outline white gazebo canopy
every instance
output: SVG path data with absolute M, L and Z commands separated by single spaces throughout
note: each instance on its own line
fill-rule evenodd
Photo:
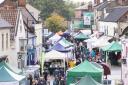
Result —
M 109 44 L 108 40 L 112 38 L 112 37 L 107 36 L 103 36 L 99 38 L 99 40 L 98 38 L 96 42 L 92 43 L 92 47 L 94 48 L 97 47 L 101 48 L 99 47 L 103 47 Z
M 45 55 L 45 61 L 57 59 L 60 59 L 65 60 L 67 58 L 65 54 L 57 51 L 55 50 L 54 50 L 47 52 Z
M 92 37 L 89 39 L 83 41 L 87 43 L 87 48 L 92 49 L 92 44 L 98 40 L 96 37 Z
M 97 38 L 95 37 L 93 37 L 91 38 L 83 41 L 86 42 L 96 42 L 97 40 Z

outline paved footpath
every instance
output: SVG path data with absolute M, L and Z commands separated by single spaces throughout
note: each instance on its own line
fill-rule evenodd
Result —
M 121 80 L 121 67 L 119 66 L 111 66 L 111 75 L 108 75 L 108 79 L 111 80 L 112 80 L 112 84 L 110 85 L 115 85 L 116 81 L 120 80 L 119 81 Z

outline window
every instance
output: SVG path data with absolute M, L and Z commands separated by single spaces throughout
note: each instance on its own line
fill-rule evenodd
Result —
M 12 42 L 14 39 L 14 29 L 10 29 L 10 41 Z
M 6 49 L 8 49 L 8 33 L 6 33 Z
M 4 50 L 4 34 L 2 34 L 2 50 Z

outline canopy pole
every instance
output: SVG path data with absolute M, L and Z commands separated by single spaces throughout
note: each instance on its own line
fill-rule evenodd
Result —
M 106 54 L 106 65 L 107 63 L 107 58 L 108 60 L 107 55 L 107 50 L 105 54 Z
M 65 63 L 66 59 L 64 59 L 64 76 L 65 74 L 66 69 L 65 71 L 66 66 L 65 68 Z

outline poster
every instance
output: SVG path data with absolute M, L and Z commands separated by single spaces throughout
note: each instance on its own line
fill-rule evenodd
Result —
M 85 14 L 84 19 L 84 25 L 91 25 L 91 16 L 86 16 Z
M 83 20 L 84 18 L 84 25 L 92 25 L 91 21 L 94 20 L 94 13 L 92 12 L 84 12 L 83 15 L 84 15 Z

